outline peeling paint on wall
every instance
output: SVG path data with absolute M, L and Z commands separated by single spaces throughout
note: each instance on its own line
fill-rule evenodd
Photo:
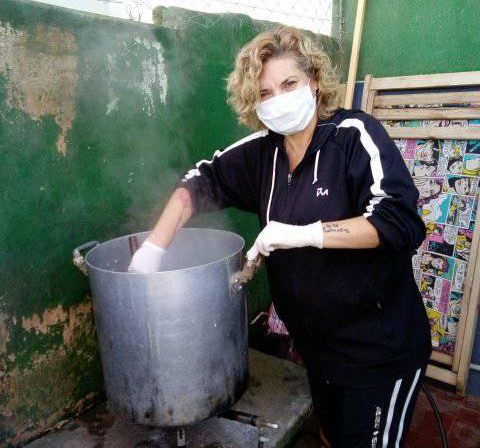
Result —
M 7 103 L 9 107 L 21 109 L 33 119 L 38 120 L 48 115 L 52 115 L 60 129 L 56 145 L 58 152 L 65 155 L 67 151 L 66 135 L 70 128 L 75 117 L 75 96 L 78 79 L 76 50 L 77 46 L 73 34 L 55 27 L 38 25 L 35 30 L 34 34 L 12 28 L 9 23 L 0 23 L 0 72 L 7 77 Z
M 62 305 L 58 305 L 55 309 L 46 309 L 43 313 L 41 318 L 38 314 L 34 314 L 31 318 L 27 318 L 22 315 L 22 328 L 27 331 L 35 331 L 35 334 L 45 334 L 48 332 L 48 328 L 54 325 L 56 325 L 65 321 L 67 317 L 67 313 L 63 310 Z
M 91 300 L 87 302 L 81 303 L 76 306 L 69 309 L 67 322 L 64 326 L 63 331 L 63 341 L 67 346 L 71 346 L 75 341 L 75 336 L 77 331 L 85 325 L 85 321 L 90 321 L 92 318 L 93 309 Z
M 15 436 L 10 440 L 11 444 L 16 445 L 37 435 L 40 431 L 50 427 L 63 418 L 68 411 L 75 413 L 84 410 L 85 406 L 94 399 L 97 394 L 93 392 L 86 397 L 75 401 L 73 397 L 76 380 L 74 371 L 68 369 L 67 360 L 67 354 L 64 349 L 53 350 L 47 355 L 41 355 L 35 359 L 35 368 L 22 370 L 15 368 L 0 385 L 0 398 L 4 398 L 0 404 L 0 417 L 3 422 Z
M 139 67 L 137 77 L 132 79 L 127 80 L 126 84 L 141 92 L 143 101 L 143 110 L 147 115 L 151 116 L 155 115 L 155 100 L 157 96 L 164 105 L 166 103 L 166 99 L 168 87 L 168 82 L 162 44 L 157 42 L 138 37 L 134 37 L 132 40 L 124 41 L 121 49 L 118 54 L 107 54 L 109 77 L 109 102 L 107 106 L 106 114 L 108 115 L 119 107 L 119 99 L 116 95 L 114 86 L 119 80 L 118 62 L 123 59 L 126 65 L 130 66 L 132 60 L 138 59 Z
M 9 335 L 7 327 L 7 316 L 2 313 L 0 313 L 0 356 L 5 354 L 6 352 L 7 344 L 9 340 Z
M 166 103 L 167 85 L 167 77 L 165 73 L 165 67 L 161 43 L 139 38 L 134 38 L 134 41 L 148 50 L 152 51 L 152 56 L 142 61 L 142 75 L 143 79 L 136 85 L 143 91 L 146 104 L 146 111 L 150 116 L 154 111 L 154 89 L 159 89 L 158 93 L 161 99 L 162 103 Z
M 92 371 L 98 368 L 98 354 L 91 299 L 71 307 L 66 311 L 60 306 L 45 310 L 41 317 L 37 315 L 27 318 L 16 319 L 24 332 L 47 333 L 53 326 L 62 325 L 64 344 L 50 349 L 45 353 L 37 353 L 32 356 L 32 363 L 30 367 L 21 369 L 17 365 L 9 372 L 3 372 L 0 383 L 0 422 L 13 437 L 8 442 L 14 445 L 18 444 L 35 436 L 41 431 L 54 425 L 68 413 L 73 414 L 83 411 L 88 404 L 95 400 L 98 393 L 94 390 L 83 396 L 78 396 L 77 389 L 79 378 L 91 375 Z M 8 330 L 5 324 L 6 318 L 0 315 L 0 335 L 8 341 Z M 7 354 L 8 344 L 2 344 L 3 351 L 0 355 Z M 2 430 L 0 430 L 0 446 L 2 446 Z M 97 373 L 101 377 L 101 371 Z
M 7 357 L 7 345 L 10 339 L 10 336 L 8 331 L 7 322 L 8 318 L 6 314 L 0 312 L 0 381 L 1 381 L 6 372 L 8 355 Z
M 92 302 L 85 302 L 69 309 L 68 312 L 64 311 L 61 304 L 54 308 L 44 310 L 44 311 L 41 317 L 37 314 L 35 314 L 29 318 L 22 316 L 22 328 L 26 331 L 30 332 L 33 331 L 37 334 L 47 334 L 50 327 L 64 323 L 63 330 L 63 343 L 70 346 L 74 340 L 75 331 L 80 327 L 84 319 L 92 314 Z M 0 324 L 0 336 L 1 334 L 1 326 Z M 1 345 L 0 347 L 0 354 L 1 352 Z
M 34 418 L 42 428 L 48 427 L 51 422 L 58 421 L 69 405 L 75 382 L 73 375 L 65 375 L 64 367 L 65 353 L 63 349 L 52 350 L 48 355 L 40 355 L 34 359 L 35 368 L 21 370 L 16 367 L 0 385 L 0 396 L 5 398 L 0 406 L 0 415 L 11 431 L 16 435 L 11 442 L 15 444 L 34 436 L 35 430 L 31 431 L 29 427 L 33 426 Z

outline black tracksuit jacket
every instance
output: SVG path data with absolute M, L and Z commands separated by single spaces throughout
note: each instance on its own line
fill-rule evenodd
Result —
M 425 227 L 416 210 L 418 193 L 399 151 L 379 121 L 362 111 L 340 109 L 329 120 L 319 121 L 310 144 L 303 159 L 291 174 L 282 136 L 271 131 L 257 132 L 214 154 L 213 159 L 198 162 L 178 184 L 190 191 L 196 213 L 232 206 L 258 215 L 261 229 L 271 220 L 289 224 L 304 225 L 320 220 L 327 223 L 363 215 L 377 230 L 382 244 L 377 249 L 321 249 L 310 247 L 275 251 L 265 260 L 272 298 L 279 316 L 284 321 L 305 361 L 310 374 L 322 381 L 349 387 L 379 385 L 396 379 L 425 363 L 431 354 L 430 330 L 426 312 L 413 276 L 411 256 L 425 237 Z

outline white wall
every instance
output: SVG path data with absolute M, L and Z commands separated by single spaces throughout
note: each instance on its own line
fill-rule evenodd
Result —
M 134 18 L 138 20 L 138 15 L 137 11 L 132 11 L 136 13 L 135 15 L 130 14 L 131 10 L 129 3 L 133 3 L 132 0 L 32 0 L 39 3 L 43 3 L 63 7 L 81 11 L 93 13 L 126 19 Z M 148 23 L 152 23 L 152 9 L 144 4 L 140 12 L 140 21 Z M 135 10 L 139 8 L 136 2 L 132 5 Z

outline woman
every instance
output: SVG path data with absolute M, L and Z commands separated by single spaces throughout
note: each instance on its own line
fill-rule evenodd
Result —
M 315 407 L 325 434 L 332 447 L 398 447 L 409 423 L 419 384 L 431 351 L 429 326 L 425 310 L 412 274 L 411 255 L 424 238 L 425 228 L 416 211 L 417 191 L 399 152 L 379 122 L 361 111 L 335 110 L 336 80 L 327 56 L 307 38 L 291 27 L 260 34 L 240 51 L 228 82 L 229 99 L 242 123 L 258 131 L 215 154 L 212 160 L 199 162 L 182 179 L 148 239 L 132 260 L 131 271 L 150 272 L 159 269 L 162 255 L 177 231 L 195 213 L 231 206 L 258 214 L 262 230 L 247 255 L 249 260 L 264 255 L 273 301 L 280 317 L 285 323 L 305 361 Z

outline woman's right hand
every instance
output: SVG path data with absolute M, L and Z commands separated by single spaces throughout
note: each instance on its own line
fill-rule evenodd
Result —
M 134 254 L 128 268 L 128 272 L 147 274 L 157 272 L 160 270 L 162 259 L 166 251 L 165 249 L 147 240 L 145 240 L 141 247 Z
M 128 268 L 128 272 L 133 272 L 146 274 L 160 271 L 162 259 L 164 254 L 177 233 L 185 224 L 193 214 L 193 207 L 191 197 L 189 191 L 185 188 L 177 188 L 172 195 L 161 215 L 154 228 L 142 245 L 134 255 Z

